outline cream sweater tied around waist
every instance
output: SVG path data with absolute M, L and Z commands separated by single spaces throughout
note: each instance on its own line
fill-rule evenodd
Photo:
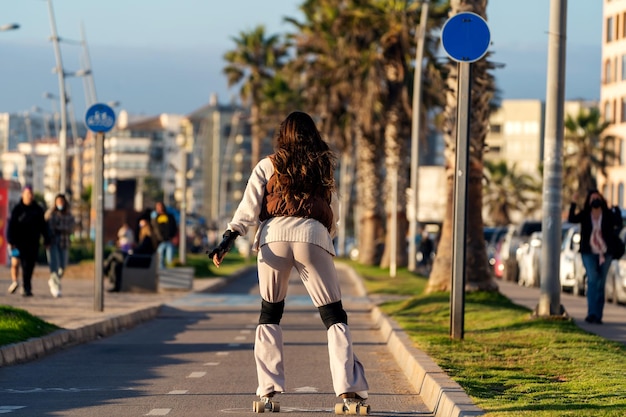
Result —
M 331 203 L 331 207 L 333 214 L 333 220 L 330 231 L 320 222 L 314 219 L 297 217 L 274 217 L 262 222 L 258 221 L 263 201 L 266 184 L 274 173 L 274 168 L 270 158 L 266 157 L 259 162 L 254 169 L 249 179 L 242 199 L 231 221 L 228 225 L 229 230 L 238 232 L 242 236 L 246 235 L 250 227 L 260 225 L 257 231 L 252 248 L 257 252 L 261 246 L 268 243 L 280 241 L 311 243 L 321 247 L 335 257 L 335 250 L 332 240 L 336 235 L 339 207 L 337 195 L 333 193 Z

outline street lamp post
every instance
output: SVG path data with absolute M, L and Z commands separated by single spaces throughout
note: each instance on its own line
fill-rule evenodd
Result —
M 59 192 L 65 193 L 67 186 L 67 120 L 66 105 L 67 99 L 65 89 L 65 73 L 63 67 L 61 52 L 54 14 L 52 0 L 47 0 L 48 4 L 51 29 L 52 33 L 51 39 L 53 43 L 54 47 L 56 62 L 55 72 L 58 74 L 60 107 L 61 125 L 59 133 L 60 163 L 60 169 Z

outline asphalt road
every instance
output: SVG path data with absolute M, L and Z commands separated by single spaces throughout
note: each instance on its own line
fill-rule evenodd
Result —
M 0 413 L 11 417 L 24 416 L 88 416 L 92 417 L 129 416 L 226 416 L 253 415 L 251 403 L 255 400 L 256 376 L 252 348 L 260 301 L 257 292 L 255 275 L 253 271 L 217 293 L 193 293 L 168 303 L 154 320 L 113 336 L 65 350 L 30 363 L 0 368 Z M 333 393 L 327 354 L 325 328 L 298 279 L 293 277 L 283 320 L 285 343 L 287 392 L 277 397 L 284 414 L 309 416 L 325 416 L 334 413 L 334 405 L 338 401 Z M 355 344 L 355 351 L 364 364 L 371 387 L 369 404 L 372 408 L 372 416 L 432 416 L 411 386 L 390 353 L 371 319 L 369 301 L 357 295 L 347 282 L 342 284 L 344 299 Z

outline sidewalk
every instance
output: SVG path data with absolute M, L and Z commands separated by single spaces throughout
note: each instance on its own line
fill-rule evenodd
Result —
M 566 313 L 574 320 L 578 327 L 588 332 L 593 333 L 606 339 L 615 341 L 626 344 L 626 307 L 610 303 L 605 303 L 603 321 L 602 325 L 586 323 L 584 320 L 587 314 L 587 302 L 586 297 L 565 293 L 561 293 L 560 298 L 561 304 L 565 309 Z M 519 286 L 518 284 L 505 281 L 497 280 L 498 285 L 501 293 L 510 299 L 516 304 L 527 307 L 532 310 L 538 305 L 541 291 L 540 288 L 532 288 Z

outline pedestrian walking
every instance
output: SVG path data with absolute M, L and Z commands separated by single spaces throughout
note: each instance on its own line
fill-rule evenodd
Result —
M 172 214 L 167 212 L 163 202 L 157 202 L 151 219 L 153 233 L 158 243 L 157 251 L 159 258 L 159 267 L 162 269 L 172 264 L 172 262 L 174 247 L 172 242 L 178 233 L 178 229 L 175 218 Z
M 258 381 L 256 393 L 262 400 L 254 403 L 254 412 L 263 408 L 275 411 L 274 395 L 285 391 L 285 378 L 283 358 L 283 336 L 280 324 L 284 309 L 290 272 L 293 268 L 297 270 L 327 330 L 327 338 L 333 387 L 337 396 L 343 398 L 343 403 L 337 405 L 341 410 L 358 409 L 369 412 L 369 406 L 365 405 L 368 387 L 363 366 L 353 351 L 353 347 L 347 314 L 342 305 L 341 292 L 333 259 L 335 252 L 332 240 L 336 233 L 338 206 L 334 176 L 336 158 L 322 138 L 311 117 L 304 112 L 292 112 L 280 125 L 276 138 L 276 152 L 258 162 L 251 175 L 242 199 L 219 245 L 208 255 L 218 267 L 238 236 L 246 234 L 249 229 L 258 226 L 253 246 L 258 253 L 257 261 L 261 306 L 260 316 L 256 330 L 254 352 Z
M 22 270 L 22 281 L 23 287 L 21 292 L 23 296 L 28 297 L 33 296 L 31 281 L 39 250 L 41 237 L 47 249 L 50 244 L 50 234 L 44 216 L 44 210 L 34 199 L 32 186 L 27 185 L 23 188 L 20 202 L 13 208 L 8 226 L 7 239 L 11 257 L 11 276 L 12 282 L 8 291 L 13 294 L 19 287 L 18 279 L 20 266 Z
M 580 245 L 580 251 L 587 278 L 587 299 L 588 311 L 585 321 L 590 323 L 601 324 L 605 299 L 605 286 L 606 278 L 614 252 L 618 244 L 615 240 L 619 239 L 617 232 L 622 225 L 621 218 L 618 222 L 614 214 L 608 207 L 605 199 L 598 190 L 590 190 L 586 198 L 583 209 L 577 212 L 576 198 L 574 198 L 570 206 L 568 221 L 572 223 L 580 223 L 581 240 Z
M 55 197 L 54 206 L 47 210 L 44 216 L 49 230 L 51 239 L 49 247 L 46 252 L 50 271 L 50 277 L 48 281 L 50 291 L 54 298 L 61 297 L 61 280 L 68 264 L 69 259 L 70 237 L 73 232 L 75 221 L 69 209 L 67 200 L 63 194 L 59 194 Z

